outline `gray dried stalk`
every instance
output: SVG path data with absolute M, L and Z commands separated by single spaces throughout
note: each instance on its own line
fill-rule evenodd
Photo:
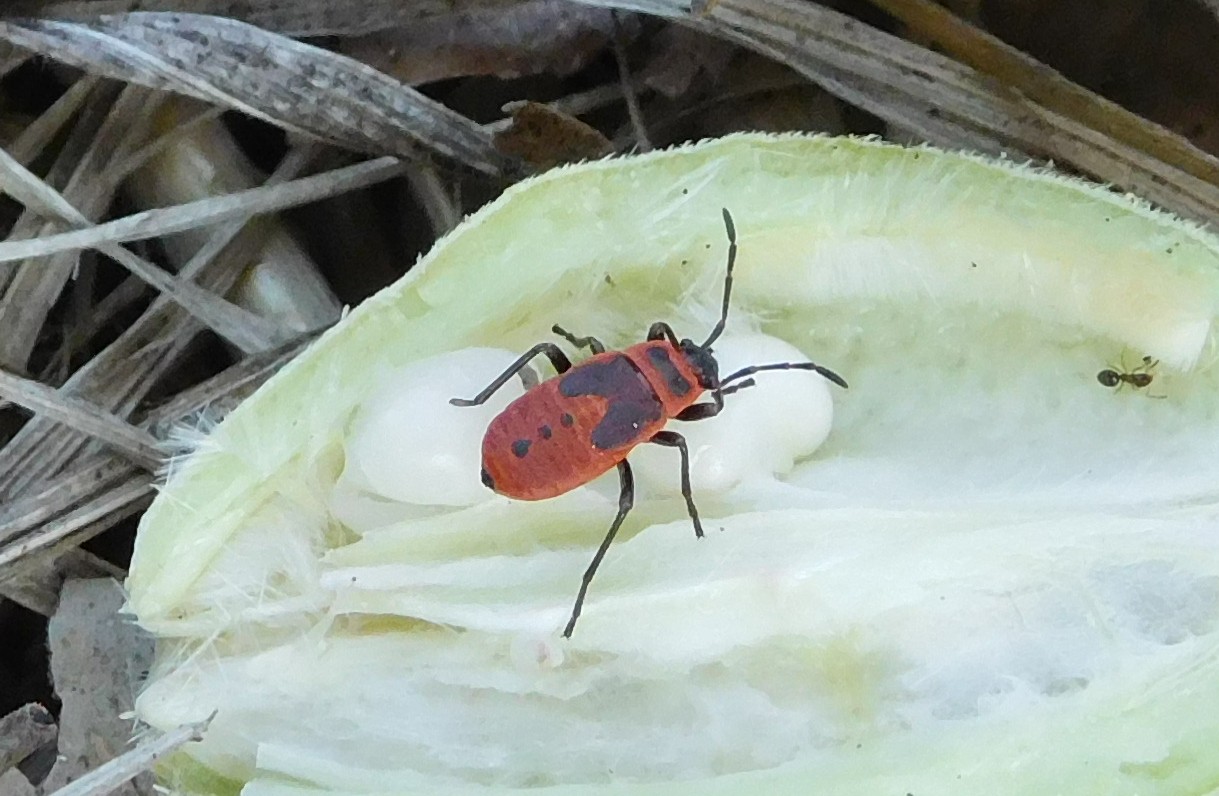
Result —
M 408 3 L 397 0 L 364 0 L 358 3 L 345 3 L 332 0 L 282 0 L 236 3 L 231 0 L 8 0 L 0 9 L 0 19 L 34 17 L 73 21 L 90 21 L 102 16 L 141 11 L 150 12 L 172 12 L 230 17 L 269 30 L 293 36 L 352 35 L 368 33 L 411 24 L 417 20 L 459 11 L 476 11 L 483 8 L 515 5 L 516 0 L 414 0 Z
M 787 65 L 840 98 L 934 144 L 994 154 L 1034 156 L 1064 162 L 1105 181 L 1141 195 L 1183 215 L 1211 224 L 1219 219 L 1219 188 L 1141 149 L 1032 100 L 1000 82 L 969 67 L 823 6 L 794 0 L 712 0 L 698 13 L 692 13 L 686 0 L 578 0 L 594 6 L 626 9 L 661 16 L 754 50 Z M 1217 160 L 1185 142 L 1177 142 L 1197 163 Z M 1149 136 L 1172 135 L 1142 119 Z
M 46 569 L 47 561 L 106 530 L 146 507 L 153 495 L 157 475 L 121 454 L 101 451 L 70 470 L 0 509 L 0 591 L 6 591 L 19 581 L 30 591 L 18 601 L 35 611 L 49 614 L 55 604 L 54 599 L 46 600 L 37 586 L 55 573 Z M 317 334 L 310 333 L 275 351 L 249 357 L 212 378 L 185 391 L 147 415 L 137 425 L 160 440 L 169 436 L 175 425 L 186 422 L 204 407 L 215 421 L 306 347 Z
M 156 762 L 188 743 L 201 740 L 211 721 L 210 717 L 201 722 L 181 727 L 145 742 L 54 792 L 55 796 L 105 796 L 140 774 L 151 769 Z
M 92 246 L 126 267 L 135 275 L 178 303 L 196 318 L 246 352 L 267 348 L 277 340 L 278 334 L 273 324 L 184 279 L 179 278 L 113 242 L 113 238 L 128 240 L 133 238 L 106 234 L 117 222 L 97 227 L 64 197 L 0 149 L 0 186 L 29 210 L 77 228 L 75 232 L 46 235 L 31 240 L 0 242 L 0 261 L 25 260 L 53 255 L 77 255 L 79 249 Z M 43 280 L 51 282 L 37 325 L 40 329 L 47 313 L 63 287 L 63 280 Z M 25 294 L 20 288 L 10 294 L 14 303 L 26 307 Z M 142 219 L 127 217 L 127 226 L 139 228 Z M 54 245 L 67 239 L 68 244 L 83 240 L 85 245 Z M 32 271 L 37 269 L 37 263 L 30 263 Z M 28 345 L 23 353 L 28 355 Z
M 108 222 L 72 231 L 46 235 L 33 239 L 0 242 L 0 263 L 93 247 L 113 256 L 107 244 L 158 237 L 207 226 L 232 219 L 271 213 L 360 189 L 404 174 L 408 167 L 396 157 L 381 157 L 304 178 L 203 199 L 171 207 L 142 211 Z M 24 204 L 32 205 L 45 214 L 56 214 L 83 227 L 78 215 L 40 180 L 19 167 L 0 150 L 0 186 Z M 133 272 L 167 295 L 193 287 L 166 276 L 154 277 L 132 267 Z M 183 306 L 192 307 L 197 295 L 177 296 Z
M 71 376 L 61 389 L 65 394 L 82 396 L 120 417 L 128 417 L 203 327 L 174 302 L 162 296 L 114 342 Z M 48 419 L 34 418 L 0 452 L 0 500 L 12 500 L 29 487 L 52 477 L 87 447 L 89 439 Z M 248 262 L 247 251 L 257 242 L 258 230 L 245 228 L 248 217 L 228 222 L 213 234 L 212 245 L 205 245 L 181 271 L 181 278 L 193 280 L 217 294 L 226 293 L 243 273 Z M 306 168 L 312 156 L 311 147 L 290 152 L 266 184 L 271 185 L 285 183 Z
M 336 49 L 410 85 L 471 76 L 493 76 L 506 79 L 542 74 L 558 78 L 581 70 L 603 54 L 614 28 L 610 11 L 582 6 L 566 0 L 518 0 L 481 7 L 457 1 L 447 13 L 433 13 L 373 34 L 343 37 Z
M 103 483 L 95 482 L 61 511 L 48 518 L 45 503 L 41 507 L 42 517 L 9 517 L 0 528 L 5 560 L 11 562 L 0 574 L 0 593 L 35 611 L 49 614 L 54 608 L 59 582 L 71 570 L 85 575 L 110 574 L 100 560 L 80 562 L 74 546 L 143 509 L 151 498 L 154 480 L 136 468 Z M 169 298 L 161 297 L 112 344 L 73 374 L 59 391 L 64 395 L 79 395 L 119 417 L 129 417 L 204 327 Z M 9 501 L 42 489 L 47 482 L 74 461 L 88 461 L 101 450 L 96 439 L 46 417 L 35 416 L 0 452 L 0 501 Z M 219 294 L 229 290 L 246 268 L 251 252 L 259 245 L 263 232 L 245 216 L 221 224 L 209 241 L 181 271 L 181 276 Z M 267 184 L 287 182 L 309 166 L 314 152 L 311 146 L 291 151 Z M 60 489 L 60 497 L 71 493 Z
M 118 417 L 76 396 L 66 395 L 41 383 L 0 370 L 0 395 L 33 412 L 95 439 L 121 452 L 132 460 L 154 471 L 161 465 L 162 459 L 155 438 Z
M 487 174 L 501 174 L 514 170 L 514 164 L 494 150 L 489 134 L 476 123 L 358 61 L 236 20 L 193 14 L 135 13 L 105 17 L 85 22 L 66 22 L 47 19 L 12 19 L 0 22 L 0 39 L 100 75 L 192 96 L 211 104 L 240 110 L 290 131 L 358 151 L 414 157 L 431 150 Z

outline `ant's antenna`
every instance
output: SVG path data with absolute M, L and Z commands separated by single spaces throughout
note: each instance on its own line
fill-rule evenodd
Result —
M 724 330 L 728 313 L 733 279 L 733 272 L 737 251 L 736 231 L 733 220 L 728 210 L 725 207 L 722 211 L 729 242 L 727 269 L 724 288 L 721 316 L 707 339 L 700 347 L 707 349 L 717 340 Z

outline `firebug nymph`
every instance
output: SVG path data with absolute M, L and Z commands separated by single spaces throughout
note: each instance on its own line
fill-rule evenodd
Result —
M 560 347 L 547 341 L 533 346 L 472 399 L 451 399 L 453 406 L 481 405 L 540 353 L 547 356 L 558 375 L 530 387 L 490 422 L 482 444 L 482 482 L 497 493 L 524 501 L 552 498 L 587 483 L 616 466 L 621 480 L 618 512 L 583 577 L 564 636 L 572 634 L 594 574 L 634 502 L 633 474 L 626 458 L 637 445 L 647 442 L 679 449 L 681 464 L 681 490 L 698 539 L 705 535 L 691 492 L 689 452 L 683 435 L 663 428 L 668 420 L 693 421 L 715 417 L 724 407 L 724 396 L 754 385 L 753 373 L 775 370 L 813 370 L 845 389 L 847 383 L 833 371 L 811 362 L 786 362 L 748 366 L 721 379 L 712 346 L 726 327 L 737 248 L 735 227 L 728 209 L 722 211 L 729 244 L 720 318 L 703 344 L 677 337 L 667 322 L 652 323 L 645 341 L 619 351 L 610 351 L 595 337 L 578 337 L 556 325 L 552 331 L 578 349 L 588 348 L 592 355 L 574 367 Z M 710 402 L 695 403 L 706 392 L 710 392 Z

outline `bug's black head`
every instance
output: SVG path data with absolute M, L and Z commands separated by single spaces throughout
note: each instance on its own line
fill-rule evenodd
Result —
M 700 345 L 689 339 L 683 339 L 680 343 L 680 349 L 684 357 L 693 369 L 701 387 L 707 390 L 719 389 L 720 381 L 717 362 L 709 348 Z

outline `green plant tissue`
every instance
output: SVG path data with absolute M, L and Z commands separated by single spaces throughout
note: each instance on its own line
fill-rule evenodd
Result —
M 206 736 L 161 769 L 165 783 L 199 794 L 495 794 L 517 789 L 555 794 L 1204 794 L 1219 788 L 1219 377 L 1213 324 L 1219 297 L 1219 241 L 1203 230 L 1100 187 L 1006 162 L 847 138 L 740 135 L 677 149 L 559 169 L 512 188 L 437 244 L 404 279 L 363 304 L 221 423 L 174 471 L 141 525 L 129 582 L 129 610 L 158 640 L 157 662 L 136 707 L 140 720 L 162 729 L 217 714 Z M 493 415 L 523 389 L 515 380 L 485 408 L 450 407 L 448 398 L 472 396 L 556 323 L 619 348 L 641 340 L 656 319 L 700 341 L 717 319 L 727 245 L 721 208 L 734 215 L 740 246 L 729 329 L 716 349 L 724 368 L 778 358 L 814 359 L 850 381 L 844 392 L 807 373 L 763 373 L 715 419 L 677 426 L 690 440 L 694 489 L 708 538 L 695 540 L 681 495 L 676 451 L 645 444 L 637 453 L 638 503 L 602 565 L 573 638 L 560 638 L 579 580 L 617 507 L 615 474 L 551 500 L 527 503 L 498 497 L 478 484 L 480 436 Z M 1147 371 L 1151 384 L 1104 386 L 1099 371 Z

